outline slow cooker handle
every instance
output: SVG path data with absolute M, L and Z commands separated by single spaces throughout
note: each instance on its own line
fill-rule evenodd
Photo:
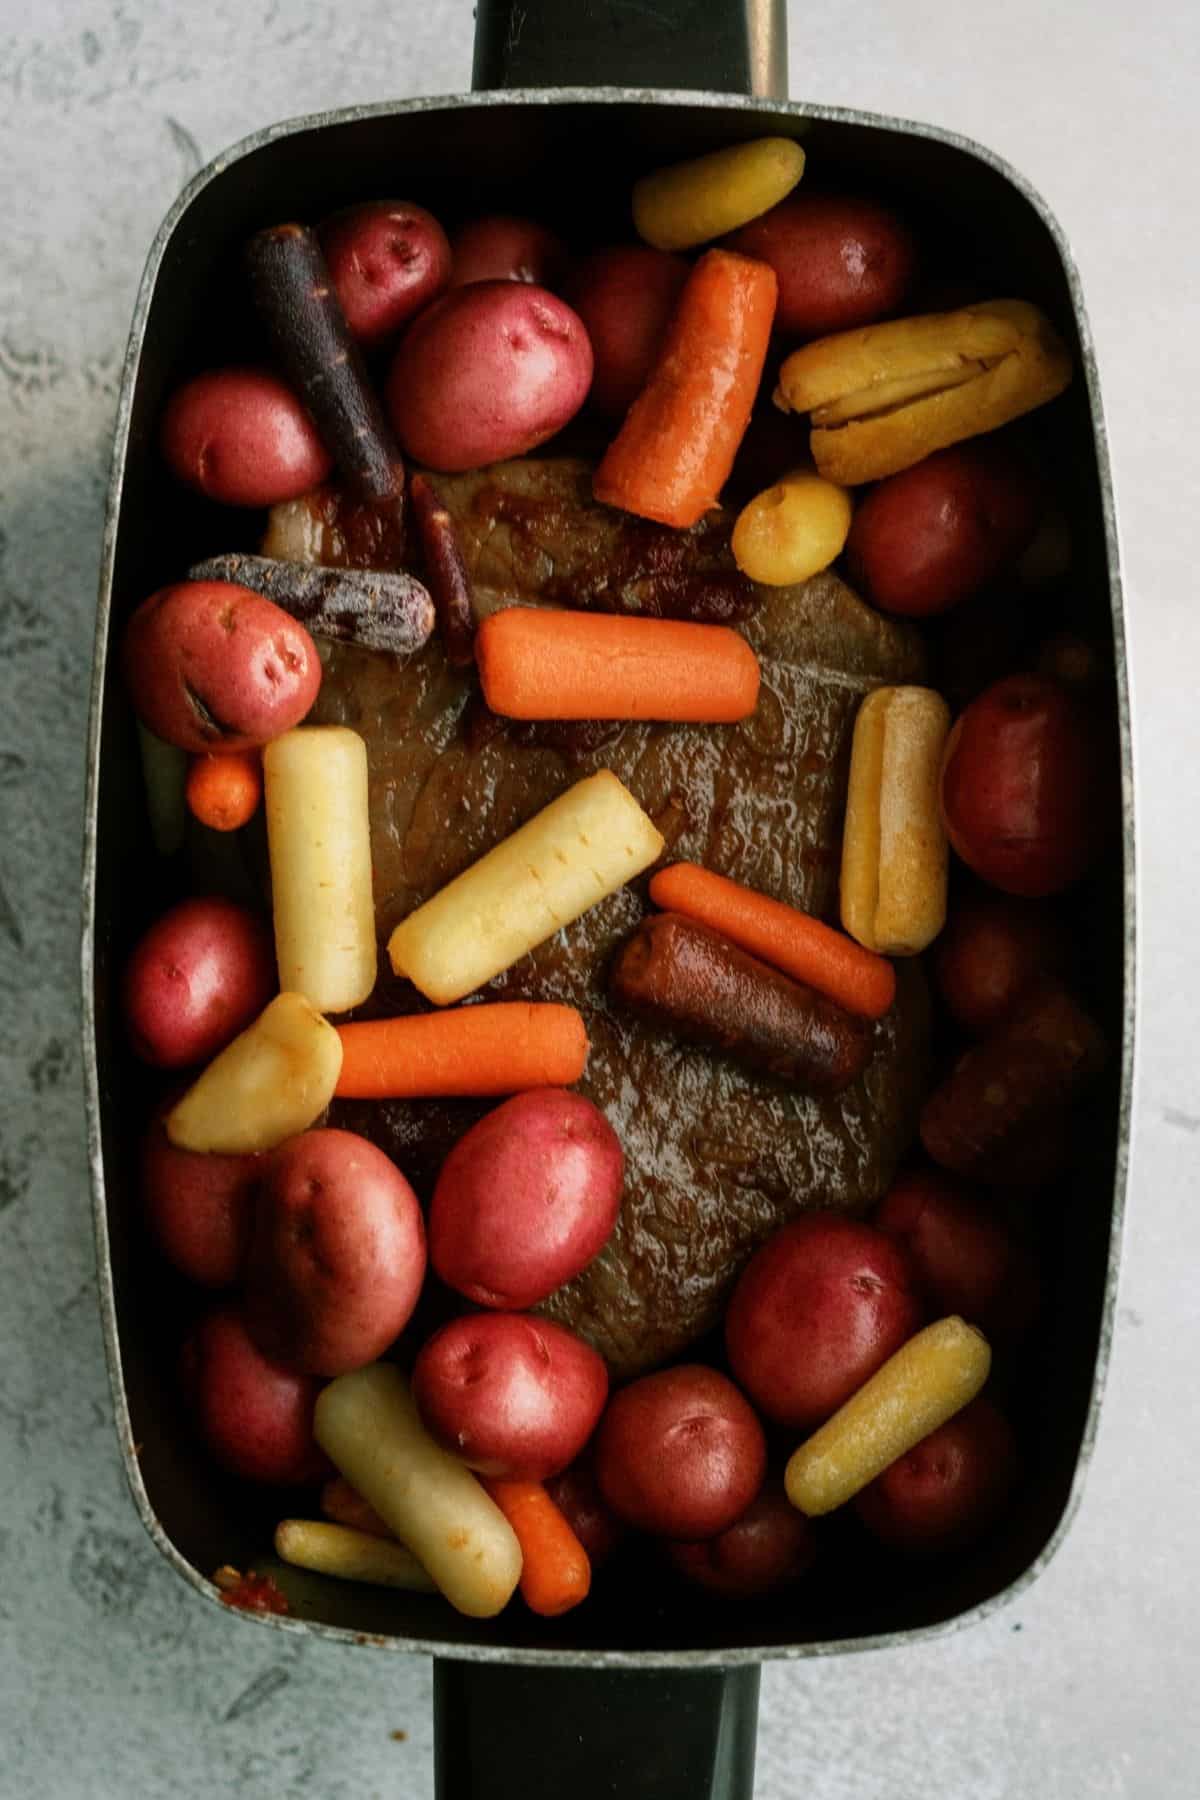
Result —
M 477 0 L 473 85 L 477 89 L 584 86 L 691 89 L 785 98 L 787 93 L 786 0 L 636 0 Z

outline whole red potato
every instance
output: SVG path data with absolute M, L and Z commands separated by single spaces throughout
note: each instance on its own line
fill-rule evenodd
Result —
M 995 893 L 982 892 L 956 898 L 935 949 L 934 968 L 937 986 L 951 1014 L 965 1030 L 980 1036 L 997 1026 L 1026 991 L 1042 977 L 1061 973 L 1068 957 L 1066 935 L 1062 922 L 1042 903 Z
M 273 939 L 268 924 L 245 908 L 221 897 L 198 897 L 181 902 L 159 918 L 140 939 L 125 968 L 121 989 L 123 1010 L 131 1045 L 141 1059 L 161 1068 L 182 1068 L 211 1059 L 245 1028 L 267 1004 L 277 988 Z
M 143 1141 L 141 1163 L 141 1195 L 149 1232 L 163 1255 L 177 1270 L 201 1286 L 220 1288 L 234 1285 L 240 1274 L 249 1244 L 255 1195 L 263 1159 L 257 1154 L 202 1154 L 175 1147 L 167 1136 L 162 1119 L 169 1103 L 150 1122 Z
M 153 734 L 192 753 L 241 750 L 260 745 L 299 724 L 314 704 L 322 676 L 317 647 L 307 630 L 273 602 L 238 585 L 219 581 L 185 581 L 159 590 L 140 605 L 127 624 L 123 645 L 123 672 L 135 712 Z
M 894 1463 L 858 1495 L 853 1505 L 870 1532 L 887 1546 L 917 1555 L 958 1549 L 976 1539 L 1000 1514 L 1015 1484 L 1018 1468 L 1016 1445 L 1010 1425 L 983 1394 Z
M 918 617 L 943 612 L 982 588 L 1014 561 L 1035 534 L 1041 510 L 1041 494 L 1030 469 L 1010 451 L 985 439 L 936 452 L 917 464 L 870 487 L 856 506 L 845 548 L 850 581 L 876 606 L 889 613 Z
M 229 367 L 203 372 L 183 384 L 168 400 L 159 437 L 165 461 L 179 480 L 211 500 L 231 506 L 262 508 L 300 497 L 328 478 L 334 466 L 310 416 L 292 390 L 276 375 L 254 367 Z
M 476 1304 L 500 1310 L 523 1311 L 537 1304 L 583 1269 L 608 1241 L 618 1214 L 625 1165 L 620 1143 L 602 1113 L 585 1097 L 559 1088 L 521 1093 L 491 1111 L 461 1138 L 442 1164 L 429 1211 L 430 1258 L 441 1280 Z
M 608 1375 L 603 1359 L 579 1338 L 561 1326 L 532 1316 L 493 1312 L 455 1319 L 435 1333 L 419 1352 L 412 1374 L 413 1395 L 427 1430 L 443 1446 L 479 1472 L 493 1476 L 541 1481 L 564 1470 L 583 1449 L 599 1420 L 608 1392 Z
M 919 1284 L 938 1316 L 957 1314 L 980 1327 L 989 1338 L 1016 1339 L 1028 1329 L 1039 1304 L 1039 1285 L 1034 1260 L 991 1209 L 954 1178 L 936 1170 L 915 1170 L 897 1179 L 874 1215 L 874 1225 L 904 1247 Z
M 372 347 L 396 332 L 448 286 L 451 267 L 450 244 L 439 222 L 424 208 L 402 201 L 380 201 L 351 207 L 328 218 L 319 229 L 319 238 L 349 330 L 364 344 Z
M 1039 675 L 1021 674 L 996 682 L 968 706 L 951 730 L 944 754 L 941 788 L 942 813 L 949 839 L 958 856 L 982 879 L 1010 894 L 1036 898 L 1062 891 L 1085 872 L 1094 857 L 1105 824 L 1106 772 L 1092 716 L 1083 702 L 1060 685 Z
M 796 192 L 723 240 L 727 247 L 771 266 L 779 280 L 775 327 L 782 335 L 807 339 L 848 330 L 887 317 L 901 308 L 915 277 L 916 253 L 911 233 L 895 213 L 874 201 L 859 197 Z
M 290 1485 L 316 1482 L 328 1474 L 330 1466 L 313 1437 L 313 1413 L 320 1381 L 281 1367 L 259 1352 L 238 1310 L 227 1306 L 209 1314 L 188 1337 L 181 1352 L 181 1379 L 185 1405 L 211 1455 L 229 1471 L 248 1480 Z
M 452 242 L 452 268 L 449 285 L 456 287 L 490 281 L 516 281 L 541 287 L 554 286 L 566 260 L 565 247 L 555 233 L 532 219 L 511 215 L 486 215 L 464 223 L 454 234 Z
M 789 1503 L 781 1483 L 769 1479 L 744 1513 L 720 1535 L 698 1542 L 668 1542 L 664 1547 L 672 1566 L 689 1582 L 727 1599 L 751 1598 L 787 1586 L 807 1572 L 816 1556 L 816 1536 L 810 1521 Z
M 381 1150 L 352 1132 L 317 1128 L 293 1137 L 272 1154 L 264 1171 L 246 1269 L 246 1310 L 249 1327 L 264 1352 L 288 1367 L 316 1375 L 337 1376 L 375 1361 L 394 1341 L 408 1321 L 420 1294 L 426 1262 L 423 1220 L 415 1194 L 403 1175 Z
M 777 1424 L 806 1431 L 829 1417 L 920 1327 L 923 1312 L 907 1260 L 891 1238 L 871 1226 L 834 1214 L 812 1214 L 785 1225 L 757 1251 L 736 1284 L 726 1315 L 725 1342 L 733 1374 L 758 1408 Z
M 747 1509 L 762 1484 L 766 1465 L 766 1446 L 761 1424 L 745 1398 L 729 1379 L 707 1366 L 692 1364 L 669 1368 L 637 1379 L 611 1396 L 592 1448 L 595 1470 L 602 1498 L 625 1523 L 650 1534 L 683 1540 L 710 1538 L 727 1529 Z
M 622 416 L 642 389 L 654 365 L 665 328 L 690 271 L 688 263 L 679 256 L 644 245 L 627 245 L 598 250 L 576 265 L 563 292 L 584 323 L 593 351 L 594 370 L 589 399 L 598 410 L 613 416 Z
M 592 378 L 593 360 L 587 333 L 576 312 L 544 288 L 511 281 L 486 281 L 453 289 L 426 309 L 406 332 L 391 367 L 386 391 L 392 422 L 402 446 L 411 458 L 440 471 L 461 471 L 524 454 L 558 432 L 582 407 Z
M 627 1528 L 608 1507 L 600 1493 L 590 1455 L 585 1455 L 561 1473 L 548 1479 L 545 1485 L 550 1498 L 563 1514 L 584 1549 L 593 1568 L 608 1560 L 627 1536 Z

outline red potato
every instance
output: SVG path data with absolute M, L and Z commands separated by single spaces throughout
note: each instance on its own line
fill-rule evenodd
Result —
M 329 477 L 334 466 L 309 414 L 292 390 L 278 376 L 259 368 L 229 367 L 204 372 L 185 383 L 169 398 L 162 422 L 160 441 L 164 459 L 179 480 L 211 500 L 231 506 L 261 508 L 296 499 Z
M 183 1068 L 211 1059 L 259 1014 L 277 989 L 273 938 L 266 923 L 245 908 L 223 898 L 211 897 L 182 901 L 157 920 L 140 939 L 125 968 L 122 985 L 122 1004 L 130 1042 L 139 1058 L 161 1068 Z
M 654 1535 L 683 1540 L 710 1538 L 726 1530 L 748 1507 L 762 1485 L 766 1464 L 765 1438 L 758 1418 L 736 1386 L 725 1376 L 704 1365 L 675 1366 L 635 1380 L 612 1396 L 594 1441 L 594 1465 L 602 1498 L 624 1523 Z
M 1017 1450 L 1011 1427 L 986 1396 L 982 1395 L 896 1462 L 856 1497 L 854 1504 L 861 1519 L 874 1536 L 891 1548 L 914 1554 L 930 1554 L 960 1548 L 977 1538 L 999 1515 L 1012 1491 L 1018 1472 Z
M 246 1269 L 246 1308 L 249 1327 L 264 1352 L 288 1367 L 332 1378 L 374 1362 L 402 1332 L 419 1298 L 427 1262 L 421 1209 L 409 1183 L 385 1154 L 358 1134 L 332 1129 L 314 1129 L 294 1137 L 274 1152 L 265 1168 Z
M 952 847 L 977 875 L 1007 893 L 1036 898 L 1062 891 L 1085 872 L 1096 852 L 1106 821 L 1104 782 L 1106 768 L 1091 714 L 1077 696 L 1045 677 L 1025 673 L 996 682 L 968 706 L 951 731 L 944 754 L 941 791 L 943 818 Z
M 833 1214 L 813 1214 L 787 1224 L 762 1246 L 740 1276 L 725 1317 L 725 1341 L 733 1374 L 759 1409 L 776 1423 L 797 1430 L 809 1430 L 830 1416 L 920 1327 L 923 1312 L 908 1262 L 893 1240 L 869 1225 Z
M 495 1477 L 541 1481 L 565 1469 L 583 1449 L 599 1420 L 608 1392 L 608 1374 L 602 1357 L 571 1332 L 549 1321 L 530 1316 L 492 1312 L 456 1319 L 434 1334 L 419 1352 L 412 1374 L 413 1395 L 427 1430 L 441 1444 L 478 1472 Z
M 387 400 L 397 437 L 410 457 L 436 470 L 462 471 L 526 453 L 558 432 L 583 405 L 592 377 L 593 359 L 587 332 L 575 311 L 542 287 L 509 281 L 488 281 L 450 291 L 426 310 L 405 333 L 387 380 Z
M 291 1485 L 314 1483 L 328 1475 L 331 1467 L 313 1437 L 313 1408 L 321 1385 L 317 1380 L 284 1368 L 265 1357 L 255 1345 L 238 1310 L 229 1306 L 210 1313 L 187 1338 L 181 1354 L 181 1379 L 185 1405 L 211 1455 L 229 1471 L 248 1480 Z
M 985 439 L 939 451 L 908 469 L 869 488 L 856 506 L 845 549 L 851 583 L 876 606 L 892 614 L 921 617 L 946 611 L 997 577 L 1017 558 L 1036 532 L 1041 510 L 1041 494 L 1030 469 L 1010 451 Z
M 561 1473 L 548 1479 L 545 1485 L 550 1498 L 562 1513 L 584 1549 L 594 1570 L 610 1558 L 627 1536 L 627 1528 L 605 1503 L 598 1486 L 591 1457 L 587 1454 Z
M 179 1149 L 169 1141 L 162 1121 L 170 1102 L 150 1122 L 143 1142 L 141 1164 L 141 1194 L 148 1230 L 163 1255 L 180 1272 L 201 1286 L 220 1288 L 233 1285 L 240 1275 L 250 1238 L 254 1201 L 263 1159 L 255 1154 L 234 1155 L 202 1154 Z
M 893 211 L 865 198 L 796 192 L 722 241 L 729 248 L 772 266 L 779 281 L 775 328 L 781 335 L 809 339 L 865 325 L 900 311 L 915 277 L 916 251 L 910 232 Z
M 349 331 L 362 343 L 371 347 L 390 337 L 442 292 L 450 280 L 451 248 L 440 223 L 424 208 L 402 201 L 382 201 L 351 207 L 328 218 L 317 233 Z
M 1061 974 L 1067 959 L 1066 933 L 1060 921 L 1042 903 L 982 891 L 957 900 L 951 908 L 948 923 L 937 943 L 934 960 L 935 977 L 942 997 L 955 1020 L 973 1035 L 983 1035 L 998 1025 L 1027 990 L 1043 976 Z
M 581 1271 L 603 1247 L 616 1224 L 625 1164 L 619 1141 L 604 1116 L 586 1098 L 562 1089 L 541 1089 L 518 1095 L 487 1114 L 460 1139 L 442 1165 L 429 1212 L 430 1258 L 441 1280 L 478 1305 L 511 1312 L 529 1309 Z
M 875 1226 L 902 1245 L 936 1316 L 955 1314 L 980 1327 L 989 1339 L 1015 1340 L 1027 1332 L 1039 1304 L 1039 1284 L 1033 1258 L 990 1209 L 963 1184 L 939 1170 L 917 1170 L 898 1178 L 874 1215 Z
M 593 350 L 594 371 L 589 400 L 598 410 L 613 416 L 622 416 L 645 384 L 655 361 L 663 333 L 689 273 L 689 264 L 681 257 L 643 245 L 627 245 L 596 251 L 576 266 L 564 288 L 565 296 L 583 321 Z
M 162 588 L 142 603 L 127 624 L 123 647 L 123 672 L 135 712 L 150 731 L 167 742 L 192 753 L 245 750 L 264 743 L 299 724 L 313 705 L 321 682 L 321 663 L 311 635 L 276 604 L 234 583 L 195 580 Z
M 556 234 L 534 220 L 510 215 L 488 215 L 467 222 L 453 234 L 450 285 L 456 287 L 490 281 L 514 281 L 544 287 L 554 286 L 566 260 L 565 248 Z
M 780 1483 L 769 1479 L 741 1517 L 718 1536 L 699 1542 L 667 1542 L 664 1547 L 672 1566 L 689 1582 L 727 1599 L 751 1598 L 789 1585 L 805 1574 L 814 1562 L 817 1546 L 815 1533 L 809 1519 L 790 1504 Z

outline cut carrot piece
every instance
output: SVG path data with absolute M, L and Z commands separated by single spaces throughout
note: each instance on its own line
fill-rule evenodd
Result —
M 841 932 L 793 908 L 694 864 L 681 862 L 657 873 L 650 882 L 650 898 L 660 908 L 685 914 L 710 926 L 743 948 L 832 999 L 848 1011 L 869 1018 L 881 1017 L 893 1003 L 896 984 L 895 969 L 887 959 L 867 950 Z
M 590 1046 L 583 1020 L 577 1009 L 563 1005 L 514 1002 L 475 1005 L 444 1012 L 351 1023 L 338 1027 L 343 1049 L 342 1067 L 336 1091 L 337 1097 L 367 1099 L 506 1095 L 533 1088 L 570 1086 L 582 1075 Z
M 508 1521 L 520 1545 L 523 1561 L 519 1590 L 530 1610 L 541 1616 L 554 1617 L 572 1608 L 585 1599 L 590 1587 L 590 1563 L 586 1552 L 565 1517 L 540 1482 L 479 1477 L 485 1489 Z
M 263 790 L 260 750 L 255 748 L 250 750 L 196 755 L 191 758 L 186 779 L 185 794 L 189 809 L 201 824 L 218 831 L 232 831 L 246 824 L 257 810 Z
M 597 469 L 592 486 L 597 500 L 673 527 L 690 527 L 716 504 L 749 421 L 765 363 L 776 305 L 777 279 L 769 265 L 716 248 L 701 256 L 684 286 L 652 372 Z
M 741 635 L 727 626 L 516 606 L 489 615 L 476 634 L 476 653 L 485 699 L 493 712 L 511 718 L 531 720 L 624 719 L 726 723 L 744 719 L 756 706 L 761 672 L 754 652 Z

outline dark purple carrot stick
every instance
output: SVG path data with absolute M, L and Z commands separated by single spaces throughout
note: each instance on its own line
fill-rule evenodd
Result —
M 426 476 L 417 473 L 410 482 L 410 494 L 425 563 L 425 568 L 448 661 L 455 667 L 466 667 L 474 661 L 474 616 L 467 575 L 453 520 Z
M 344 642 L 406 658 L 421 648 L 431 635 L 436 614 L 428 590 L 412 574 L 307 565 L 240 553 L 228 553 L 199 562 L 188 571 L 189 580 L 216 580 L 236 583 L 271 600 L 318 637 Z

